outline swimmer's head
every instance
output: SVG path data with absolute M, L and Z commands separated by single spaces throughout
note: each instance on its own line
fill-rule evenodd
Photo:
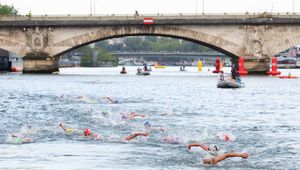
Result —
M 73 129 L 71 128 L 66 128 L 66 132 L 68 133 L 72 133 L 73 131 Z
M 84 130 L 84 136 L 88 136 L 92 134 L 91 133 L 90 129 L 86 128 Z
M 103 115 L 107 115 L 109 113 L 107 111 L 103 111 L 101 112 Z
M 127 118 L 126 114 L 122 112 L 123 113 L 119 113 L 121 114 L 121 119 L 127 119 Z
M 144 122 L 144 126 L 147 127 L 151 127 L 151 124 L 148 120 Z
M 214 152 L 218 152 L 219 151 L 219 147 L 216 145 L 212 145 L 208 147 L 208 150 Z
M 224 138 L 225 141 L 229 141 L 230 139 L 229 135 L 225 134 L 224 135 L 223 134 Z

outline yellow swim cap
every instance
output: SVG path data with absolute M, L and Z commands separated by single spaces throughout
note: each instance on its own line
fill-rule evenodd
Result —
M 66 128 L 66 133 L 72 133 L 73 132 L 73 128 Z

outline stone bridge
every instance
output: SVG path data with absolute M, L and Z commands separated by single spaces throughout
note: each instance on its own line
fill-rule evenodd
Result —
M 73 49 L 101 40 L 119 37 L 135 35 L 149 35 L 173 37 L 187 40 L 207 46 L 225 54 L 236 60 L 239 57 L 245 57 L 245 68 L 251 73 L 265 73 L 269 68 L 270 57 L 280 52 L 300 43 L 300 15 L 278 14 L 262 13 L 264 14 L 245 14 L 241 15 L 237 14 L 191 15 L 163 15 L 159 14 L 155 15 L 147 16 L 124 15 L 120 16 L 115 15 L 105 16 L 49 16 L 45 15 L 39 16 L 29 16 L 0 17 L 0 48 L 15 53 L 20 56 L 24 57 L 24 72 L 37 73 L 50 73 L 58 70 L 58 60 L 61 55 Z M 143 22 L 144 18 L 153 18 L 153 24 L 147 25 Z

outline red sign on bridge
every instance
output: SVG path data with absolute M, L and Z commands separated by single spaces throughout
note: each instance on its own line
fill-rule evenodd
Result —
M 144 18 L 144 19 L 143 23 L 144 21 L 144 25 L 152 25 L 154 23 L 153 18 Z

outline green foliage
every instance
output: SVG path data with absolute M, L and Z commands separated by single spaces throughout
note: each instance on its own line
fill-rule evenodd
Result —
M 98 50 L 99 54 L 98 52 L 98 63 L 102 63 L 100 64 L 107 63 L 111 63 L 115 66 L 118 65 L 118 58 L 114 56 L 110 53 L 106 52 L 104 49 L 100 48 Z
M 17 15 L 18 13 L 18 11 L 13 7 L 15 6 L 1 5 L 0 3 L 0 15 Z
M 84 56 L 81 58 L 81 62 L 80 62 L 82 67 L 91 67 L 93 63 L 92 56 L 92 49 L 91 49 L 87 46 L 83 47 L 79 50 L 85 51 L 84 52 Z
M 103 64 L 110 63 L 115 66 L 118 64 L 118 58 L 109 53 L 105 50 L 101 48 L 97 48 L 93 49 L 88 46 L 84 46 L 86 47 L 81 47 L 79 50 L 84 52 L 84 56 L 81 59 L 81 66 L 85 67 L 89 67 L 93 66 L 93 58 L 92 54 L 94 50 L 97 50 L 98 52 L 97 60 L 97 64 Z

